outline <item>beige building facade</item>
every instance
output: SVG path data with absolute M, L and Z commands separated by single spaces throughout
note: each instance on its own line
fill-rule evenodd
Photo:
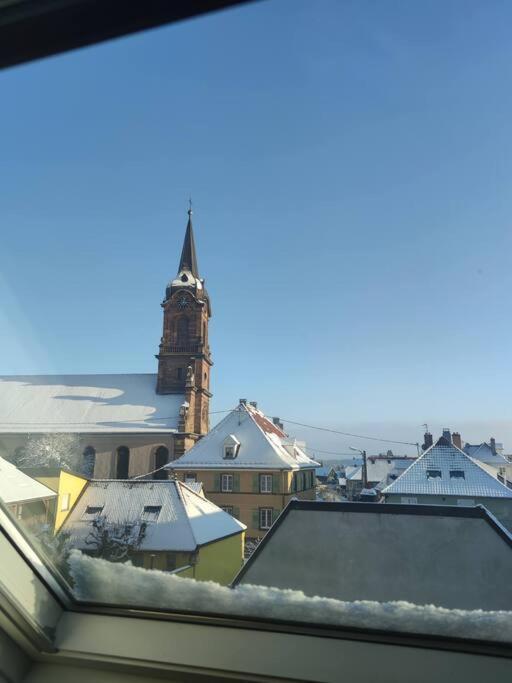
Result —
M 232 411 L 207 435 L 182 457 L 169 464 L 168 468 L 179 481 L 201 481 L 206 497 L 246 525 L 248 539 L 259 539 L 263 537 L 293 496 L 304 500 L 315 500 L 315 468 L 319 465 L 306 455 L 300 446 L 285 434 L 278 420 L 271 421 L 254 405 L 243 401 Z

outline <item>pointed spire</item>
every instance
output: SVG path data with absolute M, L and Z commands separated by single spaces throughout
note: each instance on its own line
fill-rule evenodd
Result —
M 199 278 L 199 273 L 197 264 L 197 260 L 192 223 L 192 201 L 189 199 L 188 220 L 184 242 L 178 271 L 180 272 L 184 270 L 191 272 L 194 277 Z

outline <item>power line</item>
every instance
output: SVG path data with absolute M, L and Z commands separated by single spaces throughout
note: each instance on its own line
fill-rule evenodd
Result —
M 307 428 L 336 434 L 356 438 L 371 440 L 386 443 L 418 446 L 417 443 L 386 439 L 382 439 L 376 437 L 344 432 L 324 427 L 320 427 L 299 422 L 288 419 L 284 417 L 279 418 L 285 422 L 295 425 Z

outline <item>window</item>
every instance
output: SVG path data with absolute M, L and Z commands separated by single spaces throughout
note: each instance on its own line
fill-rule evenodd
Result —
M 457 506 L 464 507 L 471 507 L 475 506 L 475 500 L 473 499 L 467 498 L 463 498 L 461 499 L 457 499 Z
M 186 484 L 188 482 L 193 482 L 194 484 L 197 480 L 197 476 L 196 473 L 191 472 L 187 472 L 184 480 Z
M 233 490 L 233 475 L 231 474 L 222 474 L 221 477 L 221 491 L 224 492 L 232 492 Z
M 68 511 L 70 506 L 70 493 L 64 493 L 61 498 L 61 502 L 60 509 L 62 511 Z
M 168 479 L 167 469 L 161 469 L 168 463 L 169 459 L 169 451 L 167 447 L 163 446 L 159 446 L 155 453 L 155 470 L 156 470 L 153 474 L 153 478 L 157 480 L 164 480 Z
M 450 470 L 450 478 L 457 479 L 465 479 L 465 472 L 462 470 Z
M 231 515 L 233 515 L 233 506 L 221 506 L 221 509 L 225 512 L 226 512 Z
M 142 521 L 157 521 L 159 515 L 161 510 L 161 506 L 153 506 L 149 505 L 144 507 L 141 517 Z
M 82 519 L 91 521 L 95 519 L 100 516 L 103 510 L 103 506 L 87 506 L 82 516 Z
M 130 453 L 129 449 L 125 446 L 120 446 L 117 450 L 116 479 L 128 479 L 129 471 L 129 465 Z
M 272 493 L 273 487 L 273 476 L 270 474 L 260 474 L 260 493 Z
M 260 524 L 259 525 L 260 529 L 264 530 L 268 529 L 272 526 L 273 508 L 260 508 L 259 513 L 259 520 Z
M 427 469 L 426 472 L 427 479 L 431 479 L 440 478 L 442 477 L 442 473 L 441 470 L 435 469 Z
M 418 501 L 417 497 L 409 496 L 401 496 L 401 503 L 404 504 L 416 504 L 419 502 Z
M 235 457 L 235 450 L 234 446 L 228 445 L 224 447 L 224 458 L 227 459 L 234 459 Z

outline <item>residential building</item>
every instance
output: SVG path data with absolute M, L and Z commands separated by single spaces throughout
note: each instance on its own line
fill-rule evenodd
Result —
M 82 461 L 79 470 L 89 476 L 124 479 L 156 470 L 155 479 L 166 474 L 158 468 L 180 455 L 209 430 L 210 371 L 212 363 L 208 337 L 208 326 L 211 313 L 210 299 L 198 269 L 192 222 L 192 211 L 190 210 L 177 274 L 167 286 L 163 303 L 163 330 L 158 355 L 158 370 L 156 374 L 121 374 L 0 376 L 0 455 L 8 458 L 25 445 L 28 436 L 62 433 L 78 434 Z
M 400 457 L 401 456 L 378 455 L 378 456 L 367 456 L 367 488 L 380 490 L 382 483 L 388 479 L 393 480 L 397 477 L 414 462 L 415 458 L 406 456 Z M 346 475 L 346 495 L 349 500 L 356 500 L 360 496 L 362 489 L 362 466 L 351 468 Z
M 231 581 L 242 565 L 243 560 L 245 525 L 181 482 L 173 480 L 160 481 L 144 480 L 129 481 L 109 480 L 82 480 L 80 493 L 64 519 L 60 521 L 60 532 L 69 534 L 69 544 L 87 553 L 101 556 L 101 542 L 93 524 L 101 519 L 102 526 L 116 535 L 118 528 L 130 530 L 126 542 L 131 548 L 127 558 L 134 564 L 145 568 L 173 572 L 183 577 L 214 581 L 226 585 Z M 76 483 L 67 478 L 62 480 L 59 492 L 59 509 L 66 495 L 76 493 Z
M 55 512 L 55 505 L 57 497 L 56 492 L 23 472 L 11 463 L 0 457 L 0 499 L 6 506 L 16 519 L 32 527 L 52 523 Z
M 428 604 L 450 608 L 499 610 L 512 608 L 512 592 L 501 589 L 508 585 L 512 564 L 512 537 L 484 507 L 464 507 L 393 505 L 376 505 L 369 503 L 315 503 L 293 500 L 235 578 L 233 585 L 247 584 L 299 590 L 310 596 L 321 596 L 345 601 L 368 600 L 381 602 L 404 601 L 420 605 Z
M 286 435 L 277 417 L 272 421 L 259 410 L 255 402 L 249 404 L 245 399 L 232 411 L 192 448 L 179 459 L 168 464 L 167 468 L 181 481 L 202 481 L 206 497 L 243 522 L 247 527 L 247 538 L 262 538 L 292 497 L 315 500 L 315 469 L 319 464 L 310 458 L 295 441 Z
M 321 465 L 323 466 L 315 468 L 315 476 L 318 483 L 323 484 L 331 483 L 335 484 L 337 480 L 338 476 L 336 471 L 334 467 Z
M 483 505 L 503 523 L 507 528 L 512 529 L 512 491 L 499 481 L 483 464 L 469 456 L 450 441 L 449 432 L 429 448 L 400 476 L 383 489 L 382 493 L 387 503 L 418 504 L 435 504 L 465 506 Z
M 477 460 L 488 468 L 492 468 L 491 471 L 503 483 L 512 486 L 512 462 L 502 454 L 503 448 L 502 444 L 497 444 L 492 436 L 488 443 L 484 442 L 474 445 L 470 444 L 466 442 L 463 449 L 465 453 Z

